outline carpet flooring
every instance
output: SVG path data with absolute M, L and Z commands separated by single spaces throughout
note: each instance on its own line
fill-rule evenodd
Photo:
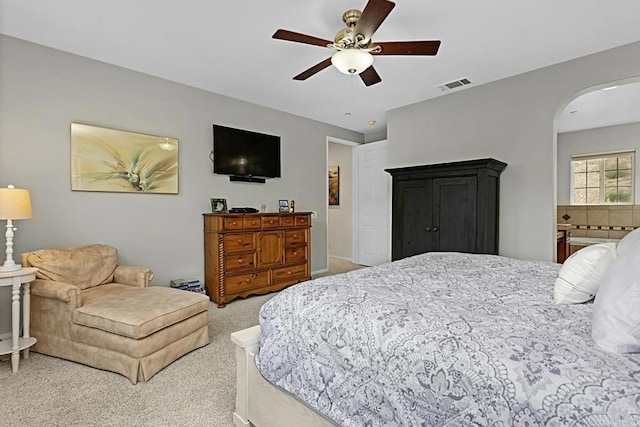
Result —
M 232 410 L 235 405 L 235 349 L 229 338 L 231 333 L 257 324 L 259 308 L 276 294 L 269 294 L 235 301 L 220 310 L 213 303 L 209 309 L 209 324 L 210 344 L 182 357 L 155 375 L 149 382 L 133 385 L 124 376 L 32 352 L 27 360 L 21 359 L 18 373 L 12 374 L 10 361 L 0 362 L 0 426 L 211 426 L 232 427 Z M 329 275 L 361 267 L 332 258 Z

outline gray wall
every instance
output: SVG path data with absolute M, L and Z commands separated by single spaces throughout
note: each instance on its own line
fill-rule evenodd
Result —
M 386 129 L 384 130 L 373 133 L 367 134 L 365 136 L 364 142 L 367 143 L 375 142 L 385 140 L 387 139 L 387 133 Z
M 514 258 L 553 260 L 555 248 L 556 182 L 556 141 L 555 116 L 577 93 L 587 88 L 618 80 L 640 76 L 640 46 L 639 42 L 476 87 L 471 87 L 452 94 L 390 111 L 387 115 L 388 119 L 389 167 L 395 167 L 492 157 L 509 163 L 501 178 L 500 206 L 500 253 Z
M 558 134 L 558 178 L 557 201 L 558 205 L 570 205 L 570 177 L 571 171 L 570 164 L 572 155 L 599 153 L 611 151 L 620 151 L 632 149 L 636 149 L 635 178 L 635 203 L 640 202 L 640 154 L 640 123 L 627 124 Z
M 171 278 L 190 277 L 203 278 L 202 212 L 210 212 L 210 197 L 227 198 L 229 206 L 259 206 L 265 202 L 271 211 L 277 211 L 278 199 L 295 199 L 297 211 L 318 211 L 318 217 L 312 223 L 312 271 L 326 268 L 326 136 L 362 142 L 365 137 L 361 134 L 222 96 L 8 37 L 0 35 L 0 186 L 10 184 L 31 190 L 33 219 L 18 222 L 14 248 L 17 261 L 21 252 L 47 247 L 75 245 L 100 242 L 118 247 L 122 263 L 151 267 L 157 275 L 152 284 L 166 286 Z M 70 122 L 76 122 L 179 139 L 179 195 L 79 192 L 70 190 Z M 269 180 L 266 184 L 231 183 L 227 177 L 213 175 L 209 154 L 212 147 L 212 123 L 278 135 L 282 138 L 282 178 Z M 10 330 L 10 299 L 8 291 L 0 294 L 0 333 Z
M 352 178 L 353 174 L 352 157 L 353 146 L 336 143 L 329 143 L 329 166 L 335 165 L 339 166 L 339 206 L 329 206 L 328 210 L 329 220 L 329 239 L 328 246 L 329 256 L 352 260 L 353 243 L 353 182 Z

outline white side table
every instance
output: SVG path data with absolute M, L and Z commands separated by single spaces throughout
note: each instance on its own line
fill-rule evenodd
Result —
M 12 372 L 14 373 L 18 371 L 20 351 L 24 350 L 24 358 L 27 359 L 29 354 L 29 348 L 36 342 L 35 338 L 29 336 L 30 316 L 30 282 L 36 279 L 37 268 L 22 268 L 21 270 L 6 272 L 0 272 L 0 286 L 12 286 L 12 338 L 11 342 L 4 341 L 0 343 L 0 355 L 11 353 Z M 19 338 L 20 289 L 24 284 L 23 301 L 23 336 Z

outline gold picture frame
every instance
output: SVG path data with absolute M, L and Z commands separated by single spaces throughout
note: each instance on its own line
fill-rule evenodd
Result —
M 339 206 L 339 170 L 339 166 L 335 165 L 329 166 L 328 173 L 328 186 L 329 190 L 328 199 L 329 206 Z
M 75 123 L 71 123 L 71 190 L 77 191 L 117 192 L 140 193 L 178 194 L 178 140 L 174 138 L 156 136 Z

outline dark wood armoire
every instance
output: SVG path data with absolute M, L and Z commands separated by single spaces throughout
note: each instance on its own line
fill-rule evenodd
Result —
M 386 169 L 392 176 L 392 259 L 396 260 L 422 253 L 436 251 L 447 251 L 494 254 L 498 253 L 499 188 L 500 174 L 507 164 L 494 159 L 488 158 L 467 161 Z

